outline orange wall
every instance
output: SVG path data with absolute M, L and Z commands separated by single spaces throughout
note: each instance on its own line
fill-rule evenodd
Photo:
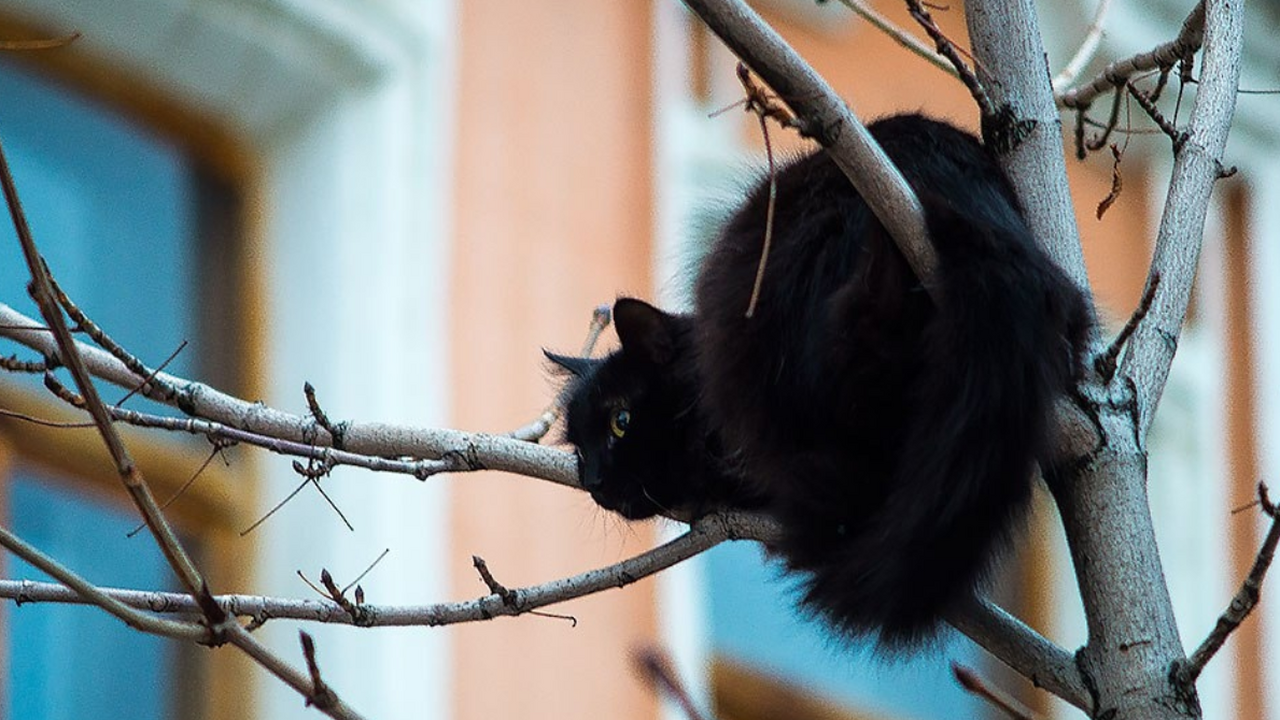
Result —
M 539 348 L 575 351 L 583 339 L 592 308 L 623 291 L 648 291 L 651 244 L 650 19 L 648 4 L 565 0 L 551 5 L 500 0 L 467 0 L 458 4 L 461 25 L 455 246 L 452 262 L 452 422 L 460 427 L 496 431 L 511 429 L 533 418 L 554 395 Z M 634 678 L 628 659 L 631 648 L 655 635 L 654 587 L 650 581 L 551 609 L 577 617 L 577 628 L 564 621 L 530 616 L 454 628 L 456 717 L 465 719 L 518 718 L 652 718 L 657 702 Z M 484 588 L 471 567 L 471 554 L 483 556 L 498 579 L 511 588 L 546 581 L 616 561 L 652 545 L 651 529 L 628 527 L 597 510 L 586 495 L 529 480 L 488 473 L 453 477 L 453 594 L 459 598 L 478 596 Z

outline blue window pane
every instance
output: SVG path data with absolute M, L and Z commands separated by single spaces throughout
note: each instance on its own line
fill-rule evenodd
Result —
M 107 332 L 151 366 L 159 365 L 185 338 L 193 343 L 168 367 L 176 373 L 189 375 L 200 351 L 191 298 L 195 268 L 196 179 L 180 150 L 142 132 L 138 126 L 39 76 L 24 71 L 0 55 L 0 135 L 36 241 L 62 287 Z M 0 300 L 35 318 L 40 318 L 25 289 L 30 276 L 7 215 L 0 226 Z M 109 401 L 120 398 L 121 390 L 104 394 Z
M 767 561 L 762 549 L 754 543 L 728 543 L 708 552 L 706 562 L 713 650 L 721 654 L 816 691 L 853 708 L 869 711 L 879 716 L 916 720 L 989 718 L 988 707 L 958 686 L 949 668 L 952 661 L 977 668 L 982 666 L 981 649 L 949 629 L 932 645 L 913 657 L 877 658 L 870 642 L 851 643 L 834 635 L 821 622 L 803 617 L 796 610 L 797 593 L 794 579 L 785 576 L 780 563 Z
M 148 720 L 166 718 L 174 683 L 179 648 L 175 642 L 137 632 L 96 607 L 36 603 L 9 607 L 6 612 L 9 665 L 8 691 L 10 705 L 6 717 L 34 720 L 77 720 L 85 717 Z M 21 467 L 10 485 L 8 525 L 22 538 L 96 584 L 139 589 L 172 588 L 172 573 L 159 549 L 144 531 L 131 539 L 125 535 L 137 524 L 136 513 L 128 513 L 75 492 L 65 480 L 59 481 Z M 11 555 L 5 560 L 6 576 L 17 579 L 51 580 L 47 576 Z

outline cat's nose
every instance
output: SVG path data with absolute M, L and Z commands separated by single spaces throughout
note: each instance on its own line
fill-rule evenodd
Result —
M 595 490 L 600 487 L 601 481 L 598 464 L 594 459 L 584 455 L 579 449 L 576 453 L 578 464 L 578 478 L 580 486 L 589 491 Z

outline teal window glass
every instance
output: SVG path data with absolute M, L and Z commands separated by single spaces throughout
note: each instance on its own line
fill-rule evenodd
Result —
M 175 642 L 137 632 L 95 606 L 28 604 L 7 608 L 10 707 L 6 717 L 48 720 L 72 720 L 89 717 L 159 720 L 168 716 L 170 672 L 179 656 Z M 136 515 L 76 492 L 66 479 L 55 478 L 22 468 L 9 482 L 9 526 L 22 538 L 87 579 L 103 586 L 151 589 L 172 588 L 172 575 L 161 552 L 145 531 L 130 539 L 127 535 L 138 523 Z M 7 577 L 51 581 L 49 577 L 13 556 L 4 563 Z
M 88 315 L 146 364 L 157 367 L 186 339 L 190 345 L 165 369 L 183 375 L 197 374 L 202 340 L 197 335 L 196 298 L 200 176 L 182 150 L 105 107 L 0 55 L 0 135 L 36 242 L 62 286 Z M 140 634 L 95 607 L 42 604 L 15 606 L 9 602 L 0 615 L 0 638 L 8 671 L 0 691 L 5 717 L 27 720 L 58 720 L 87 717 L 144 719 L 172 717 L 186 664 L 176 642 Z M 138 589 L 169 589 L 173 575 L 146 531 L 129 540 L 125 534 L 137 524 L 137 513 L 84 490 L 86 484 L 40 471 L 25 462 L 19 446 L 17 469 L 0 478 L 2 520 L 22 537 L 88 579 L 105 585 Z M 7 214 L 0 230 L 0 300 L 37 320 L 41 317 L 26 292 L 29 274 Z M 48 579 L 11 555 L 0 559 L 5 578 Z M 42 392 L 39 379 L 2 374 L 0 382 Z M 172 413 L 158 405 L 136 397 L 128 402 L 136 410 Z M 125 391 L 99 384 L 105 401 L 117 402 Z M 33 353 L 13 346 L 0 351 L 35 360 Z M 122 488 L 108 488 L 123 499 Z
M 983 651 L 966 638 L 947 628 L 935 642 L 916 655 L 890 658 L 877 657 L 871 641 L 851 641 L 836 636 L 820 621 L 804 617 L 796 608 L 798 593 L 794 579 L 784 574 L 782 564 L 768 560 L 758 543 L 727 543 L 708 552 L 705 565 L 709 591 L 711 638 L 714 652 L 808 689 L 851 708 L 894 720 L 957 720 L 989 718 L 989 708 L 959 687 L 949 667 L 952 661 L 977 669 L 984 667 Z

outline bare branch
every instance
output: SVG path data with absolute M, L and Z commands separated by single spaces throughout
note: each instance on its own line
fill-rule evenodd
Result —
M 910 14 L 921 26 L 935 43 L 938 54 L 946 58 L 953 67 L 958 77 L 969 91 L 985 121 L 996 115 L 996 111 L 980 80 L 961 56 L 961 52 L 950 38 L 939 28 L 926 7 L 921 0 L 907 0 L 907 6 Z
M 982 699 L 1001 711 L 1013 720 L 1032 720 L 1032 713 L 1012 698 L 983 682 L 976 672 L 971 669 L 953 661 L 951 667 L 955 678 L 964 689 L 977 697 Z
M 1204 55 L 1201 79 L 1182 144 L 1176 147 L 1174 168 L 1155 244 L 1150 274 L 1160 274 L 1161 287 L 1146 321 L 1139 324 L 1121 366 L 1121 373 L 1135 384 L 1139 397 L 1139 437 L 1144 441 L 1163 391 L 1190 299 L 1203 237 L 1205 220 L 1212 190 L 1222 171 L 1221 161 L 1234 112 L 1240 72 L 1243 30 L 1243 0 L 1226 0 L 1209 5 L 1204 23 Z
M 647 647 L 636 652 L 634 661 L 648 681 L 675 701 L 680 707 L 688 720 L 708 720 L 695 705 L 690 694 L 680 681 L 666 656 L 655 648 Z
M 288 665 L 255 639 L 246 629 L 234 622 L 225 623 L 226 641 L 239 648 L 277 677 L 292 687 L 324 714 L 340 720 L 360 720 L 362 716 L 348 706 L 329 690 L 326 703 L 322 705 L 315 702 L 315 689 L 310 675 L 302 673 Z
M 1095 369 L 1104 382 L 1109 382 L 1114 375 L 1117 360 L 1123 348 L 1140 322 L 1145 318 L 1150 309 L 1159 285 L 1160 275 L 1156 273 L 1150 276 L 1147 286 L 1137 306 L 1127 322 L 1110 344 L 1105 352 L 1095 358 Z
M 1045 54 L 1033 0 L 972 0 L 964 6 L 977 73 L 997 112 L 994 119 L 984 122 L 984 135 L 1017 193 L 1029 227 L 1037 241 L 1088 297 L 1090 290 L 1062 152 L 1061 121 L 1045 69 Z
M 486 469 L 507 471 L 574 487 L 578 486 L 573 454 L 504 436 L 444 429 L 414 428 L 387 424 L 352 422 L 345 432 L 346 460 L 379 469 L 424 476 L 447 470 L 453 472 Z M 302 445 L 327 446 L 331 443 L 329 433 L 317 429 L 312 417 L 287 413 L 222 393 L 208 386 L 161 372 L 156 375 L 157 382 L 172 384 L 178 392 L 170 398 L 145 386 L 142 393 L 152 399 L 166 403 L 190 415 L 211 420 L 226 426 L 217 430 L 217 436 L 249 443 L 254 435 Z M 44 327 L 0 302 L 0 334 L 45 355 L 57 355 L 57 347 Z M 92 375 L 125 388 L 135 387 L 138 378 L 116 358 L 83 342 L 75 345 Z M 395 466 L 396 461 L 360 460 L 361 455 L 367 458 L 425 458 L 442 461 L 445 465 Z M 297 447 L 277 449 L 263 445 L 274 451 L 308 458 L 313 450 L 298 451 Z M 205 434 L 204 427 L 183 430 Z M 136 420 L 144 415 L 122 415 Z M 329 450 L 331 458 L 341 451 Z
M 196 623 L 167 620 L 138 611 L 149 607 L 132 605 L 115 597 L 112 592 L 102 590 L 27 543 L 4 527 L 0 527 L 0 544 L 30 564 L 58 580 L 61 584 L 39 583 L 61 597 L 69 595 L 76 600 L 61 600 L 96 605 L 139 631 L 179 639 L 197 642 L 209 642 L 210 634 L 206 628 Z M 190 595 L 177 595 L 190 605 L 188 612 L 201 613 L 200 609 Z M 13 581 L 0 581 L 7 584 Z
M 1277 545 L 1280 540 L 1280 513 L 1268 498 L 1265 484 L 1260 483 L 1258 489 L 1260 503 L 1265 513 L 1272 518 L 1270 527 L 1248 575 L 1226 609 L 1219 618 L 1213 630 L 1184 663 L 1180 663 L 1174 674 L 1177 681 L 1188 687 L 1192 687 L 1207 664 L 1224 644 L 1230 635 L 1249 615 L 1260 599 L 1263 582 L 1274 557 Z
M 928 238 L 921 207 L 913 192 L 863 125 L 835 92 L 778 34 L 741 0 L 685 0 L 687 4 L 728 47 L 759 76 L 789 105 L 801 122 L 801 133 L 819 142 L 830 154 L 896 241 L 916 275 L 930 289 L 937 265 L 936 254 Z
M 1109 11 L 1112 0 L 1100 0 L 1083 41 L 1072 58 L 1058 75 L 1053 78 L 1051 85 L 1055 93 L 1062 92 L 1066 86 L 1074 82 L 1079 75 L 1094 57 L 1100 44 L 1104 31 L 1105 18 Z
M 934 49 L 888 19 L 863 0 L 840 0 L 845 6 L 896 42 L 905 49 L 929 62 L 939 69 L 957 78 L 956 68 Z
M 985 600 L 950 614 L 946 620 L 1004 663 L 1030 680 L 1034 685 L 1045 689 L 1086 712 L 1092 709 L 1092 700 L 1072 654 L 1053 643 L 1002 609 Z
M 1160 45 L 1149 51 L 1110 64 L 1090 82 L 1082 86 L 1068 89 L 1059 94 L 1058 103 L 1063 107 L 1075 109 L 1087 109 L 1097 97 L 1128 82 L 1134 75 L 1153 70 L 1166 71 L 1185 58 L 1199 50 L 1204 40 L 1205 18 L 1205 1 L 1200 0 L 1185 20 L 1178 35 L 1174 40 Z M 1055 80 L 1055 90 L 1059 87 Z
M 316 657 L 315 644 L 311 636 L 301 629 L 298 634 L 311 681 L 311 691 L 306 694 L 306 705 L 315 706 L 323 712 L 334 707 L 339 701 L 336 695 L 323 680 Z
M 351 605 L 333 600 L 295 600 L 247 595 L 225 595 L 212 598 L 228 615 L 255 618 L 258 624 L 274 619 L 289 619 L 367 627 L 392 626 L 434 626 L 486 620 L 528 613 L 539 608 L 613 588 L 622 587 L 656 573 L 729 539 L 775 538 L 777 528 L 770 519 L 742 513 L 729 513 L 701 518 L 686 533 L 662 545 L 618 563 L 569 577 L 525 588 L 508 589 L 496 584 L 488 595 L 469 601 L 416 606 Z M 161 613 L 187 613 L 199 611 L 192 598 L 186 594 L 116 589 L 101 589 L 100 593 L 122 604 Z M 0 597 L 24 602 L 88 603 L 84 596 L 55 584 L 6 580 L 0 582 Z M 324 594 L 340 593 L 335 584 Z
M 529 423 L 507 434 L 511 438 L 528 442 L 539 442 L 550 430 L 559 416 L 564 399 L 563 394 L 568 391 L 567 387 L 562 390 L 562 396 L 555 399 L 539 416 Z M 601 334 L 611 322 L 611 308 L 606 305 L 600 305 L 593 310 L 591 322 L 580 353 L 580 357 L 590 357 Z
M 168 562 L 187 590 L 198 600 L 208 595 L 203 579 L 160 510 L 142 474 L 133 461 L 120 438 L 81 358 L 58 304 L 58 297 L 66 297 L 54 290 L 54 284 L 43 259 L 39 254 L 22 208 L 4 150 L 0 145 L 0 180 L 13 224 L 32 278 L 29 289 L 56 342 L 59 358 L 69 369 L 125 486 L 155 537 Z M 211 624 L 223 619 L 216 606 L 205 605 Z

